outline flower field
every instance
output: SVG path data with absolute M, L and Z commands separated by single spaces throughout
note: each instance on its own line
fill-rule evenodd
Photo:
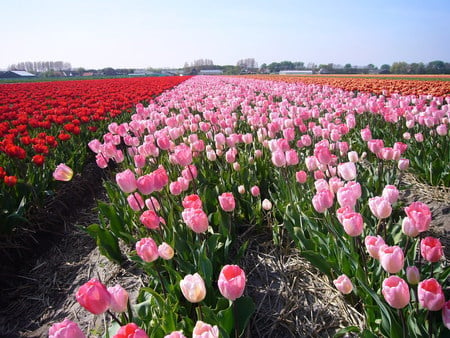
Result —
M 246 294 L 246 272 L 241 268 L 240 260 L 245 254 L 246 244 L 237 247 L 236 242 L 245 233 L 269 233 L 274 246 L 295 246 L 303 257 L 329 278 L 345 299 L 364 315 L 364 324 L 335 329 L 338 337 L 351 332 L 364 337 L 446 336 L 450 327 L 449 269 L 441 240 L 430 233 L 431 215 L 429 206 L 419 200 L 406 204 L 399 200 L 400 191 L 405 188 L 402 179 L 406 172 L 427 184 L 446 188 L 450 186 L 450 138 L 449 131 L 450 97 L 448 88 L 427 87 L 427 81 L 401 83 L 362 81 L 342 82 L 321 82 L 322 78 L 272 77 L 198 77 L 166 83 L 167 88 L 178 85 L 149 100 L 144 92 L 130 100 L 147 102 L 137 104 L 131 114 L 119 114 L 127 105 L 115 105 L 112 98 L 107 109 L 79 110 L 84 117 L 97 116 L 98 111 L 117 111 L 117 118 L 99 113 L 99 120 L 105 121 L 84 138 L 98 166 L 111 171 L 112 179 L 104 181 L 108 200 L 98 202 L 99 222 L 86 228 L 106 257 L 119 264 L 134 264 L 148 276 L 148 282 L 133 300 L 122 286 L 105 284 L 94 277 L 76 290 L 76 299 L 83 308 L 96 315 L 106 314 L 108 335 L 116 337 L 217 337 L 244 336 L 255 309 L 254 301 Z M 76 161 L 71 155 L 74 147 L 62 151 L 58 160 L 44 161 L 46 170 L 57 180 L 68 181 L 77 172 Z M 83 337 L 90 333 L 81 331 L 74 317 L 51 326 L 50 337 Z M 81 127 L 80 134 L 92 124 L 75 116 L 54 124 L 55 116 L 51 118 L 55 141 L 63 133 L 75 138 L 67 124 Z M 5 152 L 7 144 L 5 136 L 1 150 L 8 161 L 3 178 L 9 177 L 21 159 Z M 1 106 L 5 110 L 15 104 L 28 106 L 27 121 L 35 117 L 34 106 L 22 98 Z M 25 159 L 38 155 L 30 142 Z M 68 102 L 57 107 L 64 112 L 70 111 Z M 62 102 L 69 93 L 68 89 L 59 91 Z M 4 188 L 13 189 L 17 186 L 4 181 Z M 17 142 L 20 128 L 11 139 Z M 54 151 L 65 148 L 62 143 Z
M 51 174 L 55 166 L 61 162 L 65 162 L 73 168 L 80 171 L 89 151 L 85 145 L 89 139 L 98 135 L 100 130 L 112 120 L 120 119 L 124 112 L 129 113 L 137 102 L 148 101 L 165 90 L 169 89 L 186 79 L 186 77 L 167 77 L 163 78 L 139 78 L 67 81 L 56 82 L 0 84 L 0 183 L 1 181 L 0 206 L 2 212 L 0 216 L 0 234 L 7 235 L 13 231 L 16 225 L 25 222 L 23 205 L 40 204 L 46 192 L 51 192 L 53 180 Z

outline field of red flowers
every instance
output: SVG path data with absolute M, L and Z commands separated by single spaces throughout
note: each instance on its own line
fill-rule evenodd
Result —
M 301 82 L 307 84 L 315 84 L 328 85 L 336 88 L 340 88 L 349 91 L 360 91 L 372 93 L 378 95 L 389 95 L 396 93 L 403 95 L 419 95 L 446 96 L 450 95 L 450 81 L 444 81 L 432 80 L 433 78 L 446 79 L 449 78 L 441 75 L 431 75 L 421 76 L 422 80 L 413 80 L 403 79 L 404 75 L 392 76 L 393 75 L 385 76 L 380 75 L 367 77 L 367 75 L 362 76 L 328 75 L 313 75 L 307 76 L 297 75 L 293 76 L 279 75 L 252 75 L 248 77 L 273 81 L 279 81 L 291 83 Z M 392 79 L 392 77 L 398 77 L 398 79 Z M 420 76 L 414 75 L 415 78 Z

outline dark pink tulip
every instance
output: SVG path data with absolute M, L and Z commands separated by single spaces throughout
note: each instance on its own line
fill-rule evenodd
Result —
M 392 246 L 384 245 L 379 248 L 379 259 L 382 266 L 384 270 L 392 274 L 398 273 L 403 268 L 404 262 L 404 254 L 402 249 L 398 246 Z
M 235 208 L 235 200 L 233 194 L 229 192 L 225 192 L 227 193 L 223 193 L 217 198 L 219 199 L 219 203 L 221 207 L 224 211 L 229 212 L 233 211 Z
M 169 183 L 169 179 L 166 171 L 164 167 L 160 165 L 155 171 L 153 171 L 151 175 L 155 176 L 154 177 L 154 187 L 156 191 L 162 191 L 163 188 Z
M 159 228 L 160 218 L 153 210 L 146 210 L 141 214 L 140 218 L 139 218 L 141 222 L 146 228 L 155 230 Z
M 136 183 L 136 179 L 134 174 L 129 168 L 124 171 L 116 174 L 116 181 L 122 191 L 126 193 L 130 193 L 136 190 L 137 186 Z
M 171 182 L 169 186 L 169 190 L 172 195 L 177 196 L 181 194 L 183 190 L 182 184 L 178 181 L 174 181 L 176 182 Z
M 185 196 L 182 202 L 183 207 L 185 208 L 202 209 L 202 202 L 200 198 L 197 194 L 190 194 L 192 195 Z
M 424 259 L 430 262 L 437 262 L 442 258 L 443 254 L 442 244 L 441 243 L 439 239 L 432 237 L 426 237 L 421 240 L 420 245 L 421 254 Z
M 316 146 L 314 150 L 314 155 L 319 163 L 324 164 L 329 164 L 331 161 L 331 153 L 328 146 L 326 145 L 319 145 L 321 146 Z
M 147 175 L 140 176 L 136 181 L 136 185 L 138 190 L 144 195 L 148 195 L 155 191 L 155 176 L 151 174 L 147 174 Z
M 441 286 L 435 278 L 431 278 L 422 281 L 418 285 L 418 296 L 419 304 L 423 307 L 431 311 L 436 311 L 441 310 L 445 303 L 445 299 L 443 291 Z
M 197 233 L 202 233 L 206 231 L 207 231 L 209 224 L 208 218 L 205 212 L 201 209 L 186 208 L 182 213 L 182 217 L 187 226 Z
M 77 324 L 73 322 L 66 318 L 62 322 L 58 323 L 54 323 L 49 329 L 48 336 L 49 334 L 49 338 L 84 338 L 86 337 Z
M 431 212 L 428 206 L 421 202 L 413 202 L 407 207 L 404 208 L 405 212 L 412 223 L 417 229 L 420 232 L 427 231 L 431 223 Z
M 384 239 L 380 236 L 366 236 L 365 241 L 365 245 L 368 252 L 370 256 L 376 259 L 380 259 L 379 252 L 380 248 L 384 245 L 385 245 L 385 243 Z
M 105 285 L 103 285 L 98 279 L 94 278 L 89 281 L 81 286 L 76 293 L 76 298 L 79 304 L 87 310 L 92 313 L 97 315 L 103 313 L 109 309 L 110 303 L 110 295 Z
M 218 281 L 218 287 L 221 294 L 227 299 L 233 301 L 238 298 L 241 297 L 244 291 L 246 283 L 246 278 L 245 273 L 239 266 L 235 265 L 225 265 L 222 269 L 219 276 Z
M 363 129 L 362 128 L 360 132 L 362 140 L 366 142 L 370 141 L 372 139 L 372 135 L 370 130 L 368 126 L 367 127 Z
M 390 276 L 383 281 L 382 286 L 382 293 L 387 303 L 392 307 L 398 309 L 404 308 L 410 301 L 410 294 L 408 284 L 401 278 L 397 276 Z
M 307 179 L 307 175 L 305 171 L 301 170 L 303 171 L 300 171 L 296 172 L 296 181 L 301 184 L 305 183 Z
M 136 250 L 138 255 L 143 261 L 148 262 L 152 262 L 156 260 L 159 256 L 158 250 L 158 246 L 152 238 L 142 238 L 141 240 L 136 243 Z
M 250 189 L 250 191 L 252 195 L 253 196 L 255 197 L 260 195 L 260 190 L 258 186 L 252 186 Z
M 335 286 L 340 292 L 344 294 L 348 294 L 352 292 L 353 288 L 353 285 L 349 277 L 344 274 L 342 275 L 341 275 L 335 280 L 333 280 L 333 283 Z
M 148 336 L 145 332 L 144 330 L 137 326 L 137 324 L 133 323 L 129 323 L 124 326 L 121 327 L 113 337 L 114 338 L 148 338 Z

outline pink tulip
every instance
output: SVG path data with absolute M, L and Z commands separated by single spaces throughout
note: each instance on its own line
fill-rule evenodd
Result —
M 366 142 L 370 141 L 372 139 L 372 135 L 370 130 L 368 126 L 367 127 L 363 129 L 362 128 L 360 132 L 362 140 Z
M 150 210 L 146 210 L 141 214 L 140 218 L 139 218 L 141 222 L 146 228 L 154 230 L 159 228 L 160 221 L 160 217 L 154 211 Z
M 162 191 L 163 188 L 168 184 L 169 180 L 167 173 L 164 167 L 163 166 L 159 166 L 156 170 L 152 172 L 153 178 L 154 176 L 154 187 L 155 191 Z
M 388 217 L 391 215 L 392 209 L 391 205 L 387 199 L 383 197 L 378 196 L 369 199 L 369 207 L 374 216 L 379 219 L 383 219 Z
M 368 147 L 371 152 L 375 154 L 376 154 L 384 147 L 384 143 L 383 140 L 377 139 L 373 139 L 369 141 L 368 142 Z
M 176 196 L 180 195 L 183 191 L 183 187 L 182 184 L 178 181 L 174 181 L 176 182 L 171 182 L 169 186 L 169 190 L 172 195 Z
M 66 318 L 62 322 L 58 323 L 54 323 L 49 329 L 49 330 L 48 334 L 49 338 L 84 338 L 86 337 L 77 324 L 71 321 Z
M 383 190 L 382 195 L 382 197 L 386 198 L 389 202 L 389 203 L 393 204 L 397 201 L 399 196 L 399 192 L 397 188 L 393 185 L 386 185 Z
M 308 171 L 312 171 L 316 170 L 318 165 L 317 160 L 314 156 L 308 156 L 307 158 L 306 156 L 305 163 Z
M 398 150 L 400 153 L 401 154 L 402 154 L 407 150 L 408 146 L 408 145 L 402 142 L 395 142 L 393 148 L 394 150 Z
M 284 152 L 280 150 L 275 150 L 277 151 L 272 152 L 272 156 L 271 159 L 273 164 L 277 167 L 284 167 L 286 164 L 286 159 L 285 154 Z
M 412 223 L 417 229 L 419 232 L 423 232 L 429 229 L 431 221 L 431 212 L 428 206 L 421 202 L 413 202 L 407 207 L 404 208 L 405 212 Z
M 450 300 L 448 300 L 444 305 L 442 309 L 442 319 L 444 326 L 448 329 L 450 329 Z
M 379 253 L 380 248 L 385 245 L 385 243 L 384 239 L 380 236 L 366 236 L 365 241 L 365 245 L 368 252 L 370 256 L 378 260 L 380 258 Z
M 419 283 L 420 281 L 420 273 L 417 267 L 415 266 L 408 266 L 406 269 L 406 274 L 408 283 L 415 285 Z
M 272 204 L 270 200 L 266 199 L 265 198 L 262 202 L 262 208 L 267 211 L 271 210 L 272 208 Z
M 379 248 L 379 259 L 382 266 L 384 270 L 390 273 L 394 274 L 399 272 L 403 268 L 404 262 L 404 254 L 402 249 L 398 246 L 392 246 L 384 245 Z
M 423 307 L 431 311 L 436 311 L 441 310 L 445 303 L 445 299 L 443 291 L 441 286 L 435 278 L 431 278 L 422 281 L 418 285 L 418 296 L 419 304 Z
M 233 211 L 235 208 L 235 200 L 233 194 L 229 192 L 225 192 L 227 193 L 223 193 L 218 197 L 219 203 L 221 207 L 224 211 L 229 212 Z
M 401 278 L 397 276 L 390 276 L 383 281 L 382 286 L 382 293 L 387 303 L 392 307 L 398 309 L 404 308 L 410 301 L 410 294 L 408 284 Z
M 357 200 L 353 189 L 349 187 L 345 186 L 340 188 L 337 191 L 337 200 L 339 204 L 342 208 L 347 206 L 353 209 L 355 207 Z
M 219 276 L 218 281 L 218 285 L 220 293 L 227 299 L 233 301 L 238 298 L 241 297 L 244 291 L 246 283 L 246 277 L 245 273 L 239 266 L 235 265 L 225 265 L 222 269 Z
M 402 222 L 402 231 L 408 236 L 412 237 L 416 237 L 419 233 L 418 229 L 408 217 L 405 217 Z
M 422 133 L 416 133 L 414 136 L 415 140 L 420 143 L 423 142 L 424 138 Z
M 80 305 L 90 312 L 97 315 L 103 313 L 108 310 L 111 301 L 111 297 L 105 285 L 103 285 L 98 279 L 94 278 L 89 281 L 81 286 L 76 293 L 76 299 Z
M 290 149 L 285 152 L 286 164 L 289 166 L 293 166 L 298 164 L 299 162 L 298 154 L 297 153 L 294 149 Z
M 305 171 L 301 170 L 301 171 L 296 172 L 296 181 L 301 184 L 305 183 L 307 179 L 307 175 Z
M 174 331 L 169 334 L 164 336 L 164 338 L 188 338 L 181 332 L 183 331 Z
M 95 153 L 97 154 L 98 153 L 101 151 L 101 146 L 102 146 L 101 142 L 97 139 L 93 139 L 95 140 L 91 140 L 88 144 L 88 147 Z
M 153 197 L 151 197 L 145 200 L 145 204 L 148 209 L 153 211 L 156 212 L 160 210 L 160 205 L 157 199 Z
M 173 258 L 174 254 L 174 250 L 173 249 L 170 245 L 165 242 L 164 242 L 158 246 L 158 253 L 161 258 L 165 260 L 169 260 Z
M 142 238 L 141 240 L 136 243 L 136 250 L 138 255 L 143 261 L 148 262 L 152 262 L 156 260 L 159 256 L 158 250 L 158 246 L 152 238 Z
M 331 161 L 331 153 L 328 146 L 326 145 L 321 145 L 317 146 L 317 144 L 314 150 L 314 155 L 319 163 L 324 164 L 329 164 Z
M 193 331 L 192 338 L 219 338 L 219 330 L 217 326 L 216 325 L 212 326 L 199 320 L 200 321 L 197 321 Z
M 116 174 L 116 181 L 119 186 L 119 187 L 123 192 L 128 193 L 134 192 L 137 188 L 136 179 L 134 174 L 129 168 L 124 171 Z
M 349 181 L 354 180 L 356 177 L 357 176 L 355 163 L 351 162 L 347 162 L 343 163 L 340 163 L 338 166 L 338 172 L 339 174 L 344 180 Z
M 363 230 L 363 219 L 361 214 L 356 212 L 347 212 L 349 213 L 345 213 L 342 217 L 342 223 L 344 230 L 349 236 L 353 237 L 361 235 L 361 234 Z
M 312 203 L 315 210 L 319 213 L 323 213 L 329 208 L 333 205 L 333 200 L 334 198 L 332 193 L 330 190 L 326 189 L 327 190 L 322 190 L 317 192 L 312 199 Z
M 185 179 L 190 181 L 196 178 L 197 178 L 198 173 L 197 168 L 195 165 L 190 165 L 188 166 L 182 170 L 182 175 Z
M 142 155 L 138 154 L 134 156 L 134 163 L 136 168 L 143 168 L 146 164 L 146 157 Z
M 114 338 L 148 338 L 148 336 L 143 329 L 139 328 L 135 323 L 129 323 L 124 326 L 121 327 L 113 337 Z
M 432 237 L 427 237 L 423 239 L 422 239 L 420 243 L 420 248 L 422 257 L 426 260 L 430 262 L 437 262 L 441 259 L 443 255 L 443 251 L 441 243 L 439 239 Z
M 201 209 L 186 208 L 182 213 L 182 217 L 187 226 L 197 233 L 202 233 L 206 231 L 207 231 L 209 224 L 208 218 L 205 212 Z
M 101 154 L 97 154 L 95 158 L 96 158 L 96 163 L 98 167 L 103 169 L 107 167 L 108 165 L 108 160 Z
M 353 288 L 353 285 L 349 277 L 344 274 L 342 275 L 341 275 L 335 280 L 333 280 L 333 283 L 335 286 L 340 292 L 344 294 L 348 294 L 352 292 Z
M 402 171 L 404 171 L 408 169 L 409 167 L 409 160 L 407 159 L 399 159 L 398 164 L 398 169 Z
M 183 143 L 175 147 L 173 155 L 174 163 L 182 166 L 186 166 L 192 163 L 192 152 L 190 148 L 190 147 Z
M 63 163 L 62 163 L 58 165 L 53 173 L 53 176 L 55 180 L 62 181 L 69 181 L 72 179 L 73 175 L 73 170 L 65 164 Z
M 121 313 L 126 311 L 127 310 L 128 302 L 129 297 L 127 292 L 123 287 L 118 284 L 116 286 L 112 287 L 108 287 L 107 289 L 111 296 L 111 300 L 110 309 L 115 312 Z
M 259 187 L 255 185 L 256 186 L 252 186 L 250 189 L 251 195 L 255 197 L 260 195 L 260 191 Z
M 151 174 L 147 174 L 139 177 L 136 182 L 137 188 L 142 194 L 146 195 L 150 194 L 156 190 L 155 185 L 155 176 Z
M 235 148 L 230 148 L 225 154 L 225 159 L 227 162 L 228 163 L 234 163 L 236 161 L 237 149 Z
M 348 152 L 347 156 L 349 161 L 355 163 L 359 161 L 358 153 L 355 151 L 352 151 Z
M 201 302 L 205 298 L 206 294 L 206 289 L 203 278 L 197 273 L 193 275 L 190 274 L 184 277 L 180 282 L 180 287 L 182 292 L 184 296 L 188 301 L 192 303 L 196 303 Z
M 202 209 L 202 202 L 200 198 L 197 194 L 190 194 L 192 195 L 185 196 L 182 202 L 183 207 L 185 208 Z
M 377 156 L 382 159 L 388 161 L 393 160 L 394 158 L 394 150 L 390 147 L 383 147 L 377 152 Z
M 132 210 L 137 211 L 139 211 L 145 207 L 145 204 L 142 198 L 139 193 L 135 192 L 137 193 L 133 193 L 127 196 L 127 201 Z
M 438 135 L 443 136 L 447 135 L 448 132 L 447 125 L 443 124 L 441 124 L 436 127 L 436 131 Z

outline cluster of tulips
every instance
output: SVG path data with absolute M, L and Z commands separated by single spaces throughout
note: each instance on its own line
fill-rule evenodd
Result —
M 303 256 L 334 281 L 335 285 L 366 316 L 363 327 L 349 326 L 339 333 L 356 331 L 368 337 L 379 335 L 394 337 L 440 334 L 449 327 L 449 301 L 445 301 L 446 279 L 450 271 L 444 264 L 442 246 L 437 238 L 423 236 L 431 225 L 430 209 L 420 200 L 404 207 L 399 199 L 402 172 L 419 167 L 418 148 L 424 154 L 433 150 L 441 167 L 448 169 L 448 150 L 449 98 L 393 95 L 389 98 L 322 86 L 227 77 L 194 77 L 158 97 L 147 106 L 138 104 L 129 122 L 110 124 L 102 140 L 92 140 L 89 144 L 99 166 L 105 169 L 111 162 L 119 165 L 114 181 L 104 182 L 110 202 L 99 202 L 100 222 L 87 228 L 107 257 L 119 263 L 128 260 L 134 261 L 151 277 L 147 286 L 141 289 L 134 306 L 127 305 L 128 314 L 115 321 L 120 325 L 111 327 L 110 334 L 134 332 L 135 336 L 157 336 L 189 334 L 206 337 L 242 335 L 254 308 L 250 298 L 244 296 L 245 274 L 236 264 L 245 250 L 246 242 L 238 248 L 232 246 L 241 234 L 250 230 L 272 232 L 275 244 L 283 245 L 282 228 L 286 229 Z M 132 250 L 122 252 L 120 243 Z M 440 318 L 429 313 L 441 310 Z M 103 310 L 112 309 L 110 302 Z

